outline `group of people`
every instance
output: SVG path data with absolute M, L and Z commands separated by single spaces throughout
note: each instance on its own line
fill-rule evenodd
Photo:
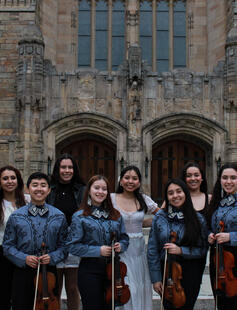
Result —
M 24 194 L 24 184 L 19 171 L 15 167 L 7 166 L 0 169 L 0 232 L 1 240 L 0 253 L 2 281 L 4 281 L 1 292 L 1 308 L 5 310 L 32 310 L 35 305 L 37 294 L 37 280 L 40 266 L 47 266 L 47 271 L 53 274 L 56 280 L 53 292 L 59 301 L 64 279 L 68 310 L 79 310 L 81 297 L 83 310 L 111 310 L 111 303 L 107 301 L 108 286 L 108 266 L 113 255 L 119 255 L 120 261 L 126 264 L 126 272 L 125 281 L 129 288 L 130 297 L 126 303 L 122 303 L 120 297 L 114 302 L 117 310 L 152 310 L 152 288 L 160 295 L 164 309 L 173 309 L 192 310 L 198 296 L 205 266 L 208 248 L 211 247 L 210 258 L 210 277 L 216 304 L 219 310 L 237 308 L 237 286 L 235 293 L 230 294 L 226 283 L 219 282 L 217 269 L 220 267 L 218 250 L 230 253 L 233 263 L 231 267 L 232 277 L 237 283 L 237 165 L 232 163 L 221 167 L 212 195 L 207 193 L 207 182 L 204 173 L 197 163 L 186 164 L 179 179 L 168 180 L 164 192 L 164 201 L 161 208 L 148 196 L 141 192 L 141 174 L 137 166 L 128 166 L 121 171 L 116 192 L 110 194 L 108 180 L 103 175 L 94 175 L 85 186 L 80 176 L 75 160 L 69 154 L 63 154 L 55 163 L 51 178 L 40 172 L 33 173 L 27 180 L 28 194 Z M 168 286 L 168 279 L 172 274 L 172 269 L 167 268 L 175 262 L 180 273 L 179 278 L 183 298 L 181 303 L 174 304 Z M 147 248 L 143 236 L 142 227 L 152 225 Z M 152 218 L 145 218 L 145 214 L 153 214 Z M 42 251 L 45 244 L 47 251 Z

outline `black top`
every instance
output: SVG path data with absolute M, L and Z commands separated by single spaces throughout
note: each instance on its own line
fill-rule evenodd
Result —
M 79 207 L 82 200 L 85 187 L 84 185 L 78 184 L 70 184 L 72 183 L 66 184 L 59 183 L 56 185 L 52 185 L 51 187 L 51 191 L 46 200 L 47 202 L 48 203 L 54 206 L 60 210 L 64 213 L 67 220 L 69 226 L 71 223 L 71 219 L 73 214 Z
M 205 203 L 204 208 L 197 212 L 199 213 L 205 217 L 206 219 L 207 217 L 208 203 L 208 195 L 209 194 L 205 193 Z
M 59 185 L 56 191 L 56 195 L 54 205 L 56 207 L 64 213 L 66 217 L 68 224 L 69 226 L 71 222 L 71 218 L 73 214 L 77 209 L 77 206 L 73 193 L 72 185 L 69 183 L 70 184 L 65 184 L 59 183 Z

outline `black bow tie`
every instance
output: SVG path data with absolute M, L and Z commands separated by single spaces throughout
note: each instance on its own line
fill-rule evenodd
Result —
M 44 205 L 37 206 L 35 205 L 31 205 L 29 208 L 29 213 L 30 213 L 34 216 L 36 216 L 38 213 L 41 217 L 42 216 L 48 212 L 48 207 Z
M 107 219 L 109 215 L 109 213 L 107 211 L 103 210 L 102 210 L 99 208 L 93 207 L 93 210 L 91 214 L 95 217 L 99 218 L 103 217 L 101 218 Z
M 228 196 L 221 200 L 220 203 L 220 204 L 222 207 L 227 206 L 231 206 L 236 200 L 235 195 L 228 195 Z

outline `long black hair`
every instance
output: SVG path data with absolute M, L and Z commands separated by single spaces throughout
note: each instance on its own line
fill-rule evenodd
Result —
M 195 162 L 188 162 L 183 168 L 181 172 L 181 179 L 186 183 L 187 172 L 188 168 L 194 167 L 198 169 L 199 169 L 200 172 L 202 177 L 202 181 L 200 187 L 200 191 L 203 193 L 207 194 L 207 182 L 206 177 L 204 172 L 201 168 L 199 164 Z
M 184 217 L 185 232 L 181 241 L 181 245 L 192 247 L 197 245 L 200 237 L 201 235 L 201 226 L 197 215 L 192 202 L 189 190 L 186 184 L 180 179 L 176 178 L 177 179 L 172 179 L 167 182 L 165 189 L 165 199 L 166 205 L 165 209 L 167 213 L 168 211 L 168 207 L 170 204 L 167 193 L 168 189 L 171 184 L 175 184 L 181 187 L 185 195 L 185 201 L 181 208 L 182 213 L 183 211 Z
M 138 201 L 140 205 L 140 208 L 137 210 L 140 211 L 144 210 L 145 214 L 147 212 L 148 208 L 146 204 L 142 194 L 140 191 L 140 187 L 133 191 L 135 197 Z M 120 176 L 120 180 L 121 180 L 126 173 L 126 172 L 131 171 L 133 170 L 137 175 L 140 183 L 141 185 L 141 174 L 139 168 L 133 165 L 131 165 L 126 167 L 121 171 Z M 118 186 L 116 190 L 116 193 L 123 193 L 124 189 L 123 188 L 120 184 L 120 182 L 119 182 Z
M 56 161 L 54 166 L 53 171 L 51 178 L 51 184 L 55 185 L 57 186 L 60 182 L 60 172 L 59 174 L 60 169 L 60 165 L 61 161 L 65 159 L 69 159 L 72 161 L 73 167 L 73 176 L 70 182 L 71 184 L 75 184 L 75 183 L 83 185 L 85 185 L 85 184 L 81 177 L 79 173 L 79 170 L 76 162 L 74 158 L 69 154 L 65 153 L 66 154 L 62 154 Z
M 25 205 L 26 204 L 24 196 L 24 184 L 20 171 L 16 168 L 12 166 L 8 165 L 1 168 L 0 169 L 0 179 L 2 174 L 5 170 L 13 171 L 16 175 L 17 181 L 17 186 L 15 190 L 15 203 L 17 208 L 18 208 Z M 4 193 L 1 187 L 0 190 L 0 223 L 2 223 L 4 214 L 3 213 L 3 205 Z
M 216 182 L 213 189 L 212 197 L 210 202 L 210 206 L 208 210 L 207 217 L 208 215 L 208 222 L 210 225 L 212 215 L 217 208 L 218 208 L 219 204 L 223 197 L 222 196 L 222 189 L 223 190 L 223 194 L 225 197 L 226 193 L 223 189 L 222 188 L 221 183 L 221 178 L 222 174 L 225 169 L 235 169 L 233 170 L 237 171 L 237 164 L 235 163 L 226 163 L 220 168 Z

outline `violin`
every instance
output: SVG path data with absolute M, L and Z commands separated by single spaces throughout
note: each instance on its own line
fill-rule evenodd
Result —
M 228 297 L 232 297 L 237 295 L 237 279 L 234 275 L 233 273 L 233 269 L 235 266 L 235 258 L 233 254 L 229 251 L 225 250 L 224 249 L 222 244 L 216 244 L 216 252 L 213 257 L 214 263 L 215 269 L 216 267 L 216 272 L 214 284 L 214 288 L 216 292 L 216 295 L 220 295 L 221 293 Z M 219 224 L 219 228 L 220 226 L 219 232 L 224 232 L 224 222 L 220 220 Z
M 182 268 L 180 264 L 174 260 L 172 254 L 167 253 L 167 260 L 165 268 L 164 283 L 164 290 L 163 288 L 164 296 L 165 300 L 169 302 L 174 308 L 179 308 L 185 305 L 186 299 L 185 293 L 183 288 L 181 285 L 180 281 L 182 278 Z M 170 241 L 171 243 L 175 243 L 177 239 L 177 233 L 173 231 L 170 234 Z
M 115 237 L 113 237 L 112 244 L 112 262 L 107 264 L 106 269 L 107 276 L 108 282 L 109 284 L 106 291 L 106 295 L 105 299 L 107 304 L 111 304 L 112 302 L 112 309 L 114 304 L 116 306 L 121 306 L 125 304 L 129 301 L 130 297 L 130 293 L 129 286 L 125 284 L 125 283 L 124 279 L 127 273 L 127 267 L 125 263 L 120 261 L 120 259 L 119 254 L 114 252 L 113 246 L 115 242 Z
M 58 297 L 56 297 L 53 291 L 54 291 L 56 284 L 56 277 L 52 272 L 48 272 L 47 270 L 47 266 L 45 264 L 41 264 L 41 273 L 37 272 L 37 275 L 35 279 L 35 290 L 36 294 L 35 295 L 34 310 L 58 310 L 60 309 L 60 305 Z M 42 255 L 46 254 L 46 247 L 45 243 L 42 243 L 41 249 L 41 253 Z M 39 261 L 38 272 L 39 270 L 40 263 Z

